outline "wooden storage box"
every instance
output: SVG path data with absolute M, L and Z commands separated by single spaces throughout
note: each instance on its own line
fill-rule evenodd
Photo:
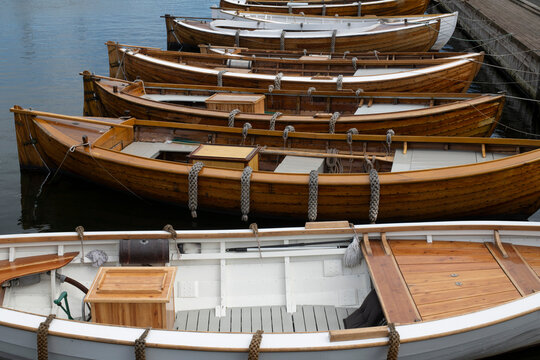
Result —
M 225 111 L 230 112 L 235 109 L 239 109 L 241 112 L 252 113 L 259 113 L 264 114 L 265 110 L 265 95 L 251 94 L 235 94 L 217 93 L 207 98 L 206 103 L 207 109 Z
M 174 291 L 173 284 L 175 279 L 176 267 L 101 267 L 84 300 L 92 305 L 92 322 L 120 325 L 169 329 L 174 329 L 175 312 L 174 307 Z
M 188 163 L 203 162 L 205 166 L 233 169 L 243 169 L 247 166 L 250 166 L 254 171 L 258 170 L 258 157 L 259 147 L 235 146 L 202 144 L 188 156 L 190 162 Z

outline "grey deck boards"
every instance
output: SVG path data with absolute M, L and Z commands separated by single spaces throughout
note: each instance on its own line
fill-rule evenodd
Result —
M 262 328 L 266 333 L 295 332 L 309 332 L 335 330 L 343 329 L 343 319 L 353 312 L 356 308 L 341 308 L 325 305 L 304 305 L 298 306 L 295 313 L 287 313 L 285 306 L 270 306 L 256 307 L 228 308 L 224 317 L 215 317 L 215 309 L 208 309 L 181 311 L 176 313 L 175 329 L 179 330 L 194 331 L 233 332 L 255 332 Z

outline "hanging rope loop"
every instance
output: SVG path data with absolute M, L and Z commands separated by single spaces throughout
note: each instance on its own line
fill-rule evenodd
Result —
M 352 149 L 353 135 L 358 135 L 359 133 L 357 129 L 355 128 L 350 128 L 347 132 L 347 143 L 349 144 L 351 153 L 352 155 Z
M 38 326 L 37 332 L 37 354 L 38 360 L 48 360 L 48 333 L 49 327 L 52 321 L 57 315 L 51 314 Z
M 196 162 L 191 168 L 188 175 L 188 194 L 189 198 L 188 202 L 188 206 L 191 211 L 192 218 L 197 218 L 197 212 L 196 212 L 198 205 L 198 175 L 200 171 L 204 165 L 202 162 Z
M 141 335 L 138 339 L 136 339 L 134 344 L 135 358 L 137 360 L 146 360 L 146 338 L 151 328 L 147 328 Z
M 283 73 L 279 72 L 276 76 L 274 80 L 274 87 L 276 90 L 280 90 L 281 88 L 281 80 L 283 76 Z
M 285 50 L 285 37 L 286 31 L 284 30 L 282 30 L 280 37 L 280 50 Z
M 318 174 L 317 170 L 312 170 L 309 175 L 309 185 L 308 208 L 308 217 L 309 221 L 315 221 L 317 217 L 318 197 Z
M 394 323 L 390 323 L 389 325 L 388 323 L 389 332 L 388 336 L 389 340 L 389 347 L 387 355 L 387 360 L 396 360 L 398 359 L 400 343 L 400 336 L 396 329 L 395 330 L 395 325 Z
M 337 31 L 335 28 L 332 33 L 331 43 L 330 52 L 333 53 L 335 52 L 336 38 Z
M 252 125 L 248 122 L 247 122 L 243 125 L 242 132 L 242 145 L 244 144 L 248 134 L 249 129 L 253 128 L 252 127 Z
M 234 109 L 229 113 L 228 120 L 228 127 L 234 127 L 235 117 L 237 114 L 241 112 L 239 109 Z
M 350 60 L 352 61 L 352 65 L 355 72 L 357 69 L 357 59 L 358 61 L 357 57 L 354 57 Z
M 386 137 L 387 151 L 386 155 L 388 156 L 389 155 L 391 150 L 392 136 L 396 135 L 394 134 L 396 133 L 392 130 L 394 129 L 389 129 L 388 131 L 387 129 Z
M 344 60 L 349 53 L 350 55 L 350 51 L 346 50 L 346 52 L 345 50 L 343 54 L 343 58 Z
M 341 159 L 336 156 L 331 156 L 324 159 L 329 173 L 343 173 L 343 166 L 341 160 Z M 332 155 L 336 155 L 340 152 L 339 151 L 338 149 L 332 148 L 334 149 L 327 149 L 327 153 Z
M 278 111 L 273 114 L 270 120 L 269 129 L 270 130 L 275 130 L 275 125 L 277 118 L 281 116 L 282 114 L 282 113 Z
M 339 92 L 339 90 L 343 90 L 343 75 L 341 74 L 339 75 L 338 76 L 336 82 L 336 88 Z
M 370 200 L 369 217 L 370 223 L 374 224 L 377 219 L 379 207 L 380 193 L 380 183 L 379 179 L 378 174 L 374 166 L 375 161 L 375 157 L 374 155 L 371 162 L 367 156 L 365 159 L 368 169 L 369 174 L 370 190 Z
M 227 70 L 220 70 L 217 74 L 217 85 L 218 87 L 222 87 L 223 85 L 223 80 L 222 82 L 223 74 L 227 72 Z
M 295 130 L 293 126 L 292 125 L 288 125 L 284 128 L 283 132 L 284 146 L 285 149 L 288 136 L 289 132 L 295 132 Z
M 307 91 L 308 96 L 310 96 L 311 97 L 313 92 L 317 90 L 316 89 L 315 87 L 309 87 Z
M 262 330 L 257 330 L 255 334 L 253 334 L 253 336 L 249 346 L 249 350 L 248 360 L 257 360 L 259 359 L 259 355 L 260 345 L 262 341 L 262 335 L 264 331 Z
M 330 134 L 334 134 L 335 132 L 335 125 L 337 120 L 340 116 L 342 114 L 339 112 L 334 112 L 331 117 L 329 121 L 329 132 Z
M 253 169 L 249 166 L 246 166 L 243 171 L 241 177 L 241 203 L 242 221 L 247 221 L 250 208 L 250 181 Z

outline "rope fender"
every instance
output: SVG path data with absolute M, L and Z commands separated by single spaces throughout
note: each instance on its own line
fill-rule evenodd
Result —
M 250 208 L 250 181 L 253 169 L 249 166 L 246 166 L 243 171 L 241 177 L 241 203 L 242 221 L 247 221 Z
M 270 120 L 269 130 L 275 130 L 275 125 L 277 118 L 281 116 L 282 114 L 282 113 L 278 111 L 273 114 Z
M 378 214 L 379 207 L 380 191 L 380 183 L 379 179 L 378 174 L 375 168 L 374 169 L 375 155 L 371 162 L 367 157 L 365 158 L 368 168 L 369 173 L 370 191 L 370 202 L 369 215 L 370 223 L 373 224 L 376 222 Z
M 285 35 L 286 31 L 284 30 L 282 30 L 280 37 L 280 50 L 284 50 L 285 48 Z
M 389 340 L 389 347 L 387 355 L 387 360 L 397 360 L 398 358 L 400 343 L 400 336 L 398 332 L 396 331 L 394 323 L 390 323 L 389 325 L 388 323 L 389 332 L 388 336 Z
M 317 170 L 312 170 L 309 175 L 309 186 L 308 209 L 308 217 L 309 221 L 315 221 L 317 217 L 318 195 L 318 174 Z
M 249 346 L 248 353 L 248 360 L 258 360 L 259 358 L 259 352 L 262 339 L 263 330 L 257 330 L 253 335 L 252 339 Z
M 235 116 L 239 113 L 242 112 L 238 109 L 234 109 L 229 113 L 228 120 L 228 127 L 234 127 Z
M 335 50 L 336 37 L 337 31 L 335 28 L 332 33 L 331 43 L 331 47 L 330 51 L 332 54 Z
M 57 315 L 51 314 L 39 325 L 37 332 L 37 350 L 38 360 L 48 360 L 48 330 L 50 325 L 52 321 Z
M 276 90 L 280 90 L 281 88 L 281 80 L 283 76 L 283 73 L 279 72 L 276 76 L 274 80 L 274 89 Z
M 223 82 L 222 80 L 223 74 L 227 72 L 227 70 L 220 70 L 217 74 L 217 85 L 218 87 L 222 87 L 223 86 Z
M 339 75 L 338 76 L 336 82 L 336 88 L 339 92 L 339 90 L 343 90 L 343 75 L 341 74 Z
M 289 132 L 295 132 L 295 128 L 291 125 L 287 125 L 284 129 L 283 132 L 284 145 L 283 146 L 285 149 L 288 136 Z
M 146 338 L 151 328 L 147 328 L 141 335 L 138 339 L 136 339 L 134 344 L 135 358 L 137 360 L 146 360 L 146 352 L 145 354 L 146 346 Z
M 249 129 L 252 129 L 252 125 L 248 122 L 245 122 L 242 129 L 242 145 L 244 144 L 248 134 Z
M 334 112 L 331 117 L 329 121 L 329 132 L 330 134 L 334 134 L 335 132 L 335 125 L 337 120 L 340 116 L 342 114 L 339 112 Z
M 192 218 L 197 218 L 197 212 L 196 212 L 198 205 L 198 175 L 200 171 L 204 165 L 202 162 L 196 162 L 191 168 L 188 175 L 188 196 L 189 194 L 188 206 L 191 211 Z

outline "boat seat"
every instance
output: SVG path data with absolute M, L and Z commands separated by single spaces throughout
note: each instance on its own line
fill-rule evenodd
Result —
M 324 173 L 324 166 L 325 158 L 318 158 L 295 156 L 287 155 L 276 168 L 273 172 L 280 173 L 304 173 L 309 174 L 312 170 L 316 170 L 320 173 Z
M 405 111 L 423 109 L 430 107 L 422 104 L 374 104 L 369 107 L 365 105 L 359 108 L 355 111 L 354 115 L 366 115 L 370 114 L 389 113 Z
M 142 98 L 155 101 L 164 102 L 200 102 L 204 103 L 209 96 L 184 95 L 152 94 L 147 94 L 141 96 Z
M 481 151 L 463 151 L 441 150 L 409 149 L 405 155 L 399 148 L 395 153 L 391 172 L 410 171 L 437 168 L 470 164 L 499 159 L 508 156 L 504 154 L 490 152 L 486 152 L 486 158 L 482 157 Z
M 175 152 L 190 153 L 198 147 L 198 144 L 194 145 L 188 144 L 171 143 L 149 142 L 133 142 L 126 147 L 120 152 L 128 154 L 148 158 L 157 158 L 161 152 Z
M 174 329 L 188 331 L 235 332 L 254 332 L 261 329 L 266 333 L 297 332 L 308 332 L 338 330 L 344 329 L 343 319 L 354 312 L 355 308 L 336 307 L 331 305 L 298 305 L 294 313 L 287 313 L 286 306 L 268 306 L 227 308 L 225 317 L 215 317 L 215 309 L 209 309 L 177 311 Z
M 33 274 L 35 274 L 57 269 L 66 265 L 74 259 L 79 253 L 77 252 L 70 252 L 63 255 L 59 255 L 55 254 L 26 257 L 15 259 L 14 261 L 4 260 L 0 261 L 0 284 L 12 279 Z

